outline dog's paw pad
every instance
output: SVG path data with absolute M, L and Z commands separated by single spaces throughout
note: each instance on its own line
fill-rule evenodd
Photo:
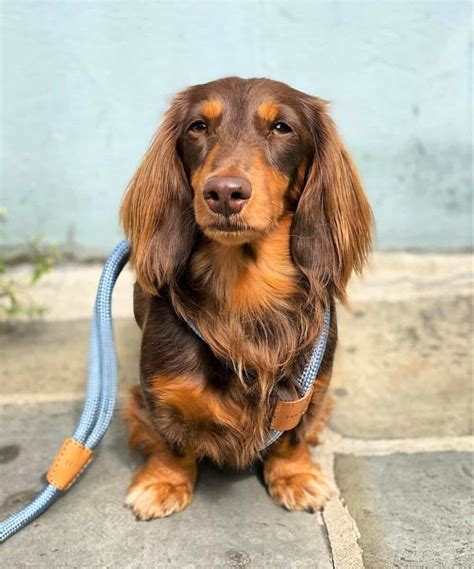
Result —
M 324 480 L 323 476 L 318 473 L 301 473 L 283 477 L 276 478 L 269 483 L 268 488 L 269 493 L 275 503 L 289 510 L 296 510 L 300 511 L 305 510 L 311 512 L 322 509 L 330 496 L 330 489 Z
M 176 512 L 184 510 L 192 501 L 192 492 L 187 485 L 174 485 L 166 483 L 156 482 L 157 483 L 135 484 L 130 487 L 124 504 L 131 509 L 138 520 L 146 521 L 155 518 L 159 518 L 166 517 Z

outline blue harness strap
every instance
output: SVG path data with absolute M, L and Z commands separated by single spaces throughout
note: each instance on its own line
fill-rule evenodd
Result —
M 116 355 L 112 325 L 111 302 L 113 288 L 118 277 L 130 257 L 130 247 L 125 239 L 114 250 L 106 262 L 101 277 L 96 298 L 90 336 L 87 393 L 79 423 L 71 438 L 66 440 L 48 472 L 47 478 L 49 483 L 24 507 L 0 523 L 0 544 L 34 520 L 50 507 L 76 480 L 92 459 L 93 449 L 99 444 L 109 425 L 114 411 L 117 391 L 117 374 Z M 326 345 L 329 332 L 330 312 L 329 306 L 325 312 L 322 330 L 313 350 L 309 362 L 297 383 L 302 398 L 310 391 L 315 383 Z M 263 447 L 263 449 L 277 440 L 283 431 L 271 430 Z M 192 327 L 195 333 L 201 337 L 198 330 Z

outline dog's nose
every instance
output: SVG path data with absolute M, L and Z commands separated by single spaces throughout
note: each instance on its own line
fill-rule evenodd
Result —
M 252 194 L 252 190 L 250 182 L 240 177 L 231 177 L 215 176 L 208 179 L 204 185 L 203 196 L 209 207 L 214 212 L 226 216 L 239 213 Z

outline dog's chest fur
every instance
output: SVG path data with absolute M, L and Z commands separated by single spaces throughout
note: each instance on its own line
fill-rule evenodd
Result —
M 135 302 L 138 323 L 142 320 L 143 334 L 141 373 L 152 424 L 178 452 L 191 452 L 239 467 L 247 464 L 255 457 L 265 438 L 269 418 L 276 399 L 283 390 L 292 396 L 296 395 L 293 378 L 301 372 L 308 351 L 319 330 L 310 322 L 314 316 L 303 309 L 297 274 L 289 253 L 289 219 L 280 226 L 255 250 L 226 251 L 212 243 L 204 243 L 194 253 L 180 283 L 166 290 L 158 297 L 146 297 L 137 286 Z M 196 325 L 205 341 L 198 338 L 185 321 Z

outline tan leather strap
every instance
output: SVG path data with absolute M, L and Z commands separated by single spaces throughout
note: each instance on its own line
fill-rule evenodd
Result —
M 330 374 L 322 374 L 316 381 L 312 389 L 303 397 L 299 399 L 290 401 L 279 400 L 276 405 L 271 422 L 271 429 L 282 431 L 287 431 L 296 427 L 307 410 L 312 399 L 315 407 L 314 412 L 314 416 L 318 413 L 322 405 L 329 384 Z
M 284 431 L 291 430 L 298 424 L 308 408 L 313 392 L 312 388 L 305 396 L 299 399 L 290 401 L 279 400 L 276 405 L 271 424 L 271 429 L 275 430 Z
M 63 491 L 67 490 L 84 469 L 89 464 L 93 457 L 93 451 L 72 438 L 68 438 L 64 442 L 57 454 L 47 473 L 47 481 Z

